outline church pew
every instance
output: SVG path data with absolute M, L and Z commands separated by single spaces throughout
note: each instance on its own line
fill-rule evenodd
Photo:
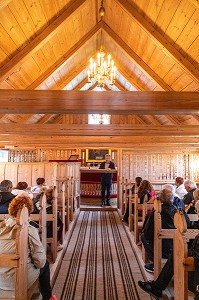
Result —
M 139 203 L 140 200 L 139 199 L 136 193 L 134 199 L 135 199 L 134 204 L 134 238 L 136 245 L 139 241 L 139 235 L 142 229 L 142 227 L 144 223 L 145 218 L 147 214 L 148 210 L 152 210 L 154 206 L 154 204 L 152 203 L 148 203 L 148 198 L 146 194 L 144 198 L 143 204 Z M 139 212 L 141 212 L 141 216 L 139 216 Z
M 158 276 L 161 270 L 162 266 L 162 239 L 173 239 L 175 229 L 164 229 L 162 228 L 161 213 L 161 201 L 157 199 L 155 199 L 154 202 L 154 207 L 155 211 L 154 216 L 154 278 L 156 279 Z
M 126 211 L 128 204 L 128 202 L 130 198 L 130 189 L 132 189 L 132 184 L 129 179 L 124 179 L 124 177 L 122 177 L 122 184 L 121 182 L 122 188 L 122 213 L 123 215 Z
M 162 268 L 162 263 L 167 260 L 162 259 L 162 239 L 174 239 L 175 229 L 163 229 L 162 227 L 161 214 L 161 201 L 156 199 L 154 201 L 154 207 L 155 211 L 154 216 L 154 277 L 156 280 Z M 192 229 L 187 229 L 187 235 L 186 233 L 187 239 L 190 235 L 190 239 L 192 237 L 195 231 Z M 193 220 L 196 220 L 195 216 Z
M 194 271 L 194 261 L 193 257 L 189 257 L 188 252 L 188 243 L 189 239 L 194 239 L 197 234 L 199 233 L 199 229 L 187 229 L 187 226 L 185 218 L 182 212 L 178 211 L 174 217 L 174 223 L 176 228 L 174 235 L 174 247 L 173 251 L 174 255 L 174 288 L 175 300 L 182 300 L 180 299 L 188 300 L 188 271 Z
M 18 300 L 26 300 L 30 299 L 35 289 L 38 285 L 38 279 L 33 285 L 33 286 L 28 289 L 27 286 L 27 269 L 28 247 L 28 219 L 29 217 L 27 208 L 23 206 L 23 209 L 18 211 L 16 221 L 19 226 L 17 230 L 16 239 L 16 252 L 13 254 L 0 254 L 0 268 L 9 267 L 16 268 L 15 291 L 8 291 L 0 290 L 0 300 L 9 300 L 13 299 Z
M 51 248 L 51 255 L 53 264 L 56 260 L 57 254 L 57 193 L 56 188 L 54 185 L 52 196 L 53 197 L 52 204 L 52 214 L 47 214 L 46 210 L 47 206 L 46 200 L 46 196 L 45 191 L 46 193 L 47 189 L 44 189 L 44 190 L 41 194 L 39 202 L 39 207 L 40 209 L 39 214 L 31 214 L 30 216 L 30 220 L 37 222 L 38 222 L 41 241 L 44 247 L 46 252 L 47 252 L 47 244 L 50 244 Z M 47 237 L 47 221 L 52 222 L 52 237 L 48 238 Z

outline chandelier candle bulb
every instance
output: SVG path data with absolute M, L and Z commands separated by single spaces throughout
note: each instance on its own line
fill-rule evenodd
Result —
M 99 87 L 103 87 L 107 84 L 109 84 L 113 85 L 115 81 L 116 75 L 116 67 L 114 66 L 114 62 L 111 58 L 111 57 L 110 53 L 105 60 L 105 53 L 101 47 L 100 51 L 97 55 L 97 62 L 94 62 L 92 56 L 90 59 L 90 65 L 88 73 L 88 82 L 91 83 L 96 83 L 97 81 L 97 86 Z

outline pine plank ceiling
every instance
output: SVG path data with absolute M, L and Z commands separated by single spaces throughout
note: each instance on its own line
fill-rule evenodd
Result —
M 105 87 L 109 93 L 124 92 L 195 92 L 198 96 L 199 88 L 199 7 L 198 0 L 104 0 L 105 14 L 102 19 L 99 15 L 101 0 L 9 0 L 0 0 L 0 92 L 5 89 L 14 90 L 59 90 L 90 91 L 96 87 L 87 83 L 87 73 L 90 56 L 95 57 L 102 44 L 105 53 L 111 53 L 117 67 L 117 72 L 115 85 Z M 169 114 L 131 113 L 123 115 L 113 114 L 111 118 L 112 125 L 154 126 L 158 127 L 163 126 L 199 126 L 199 110 L 192 114 Z M 81 114 L 75 112 L 75 106 L 73 114 L 48 113 L 26 114 L 1 113 L 0 118 L 0 123 L 38 124 L 43 132 L 42 124 L 75 124 L 79 126 L 87 123 L 87 116 L 85 112 Z M 32 137 L 23 136 L 16 132 L 16 139 L 8 132 L 5 139 L 1 130 L 0 135 L 0 146 L 14 144 L 22 147 L 29 144 Z M 189 145 L 197 147 L 199 141 L 198 137 L 183 136 L 179 143 L 173 132 L 172 139 L 164 138 L 167 144 Z M 120 139 L 113 141 L 106 136 L 100 144 L 105 146 L 112 142 L 115 147 Z M 141 143 L 139 139 L 133 141 L 133 132 L 125 144 Z M 57 133 L 57 143 L 63 145 L 63 137 Z M 49 137 L 40 140 L 44 145 L 48 144 Z M 76 137 L 69 137 L 67 142 L 73 144 Z M 80 138 L 81 145 L 86 145 L 85 136 Z M 149 144 L 154 142 L 154 137 L 148 137 Z M 93 133 L 93 144 L 98 142 Z M 111 133 L 115 137 L 115 130 Z M 156 134 L 161 137 L 161 132 Z

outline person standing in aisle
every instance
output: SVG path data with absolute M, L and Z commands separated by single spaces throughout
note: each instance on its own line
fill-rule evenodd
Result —
M 109 173 L 110 170 L 115 169 L 115 164 L 111 161 L 111 157 L 110 154 L 106 154 L 105 157 L 105 161 L 101 163 L 99 169 L 104 169 L 107 171 L 104 173 L 102 173 L 101 180 L 101 197 L 102 199 L 101 206 L 108 205 L 106 206 L 110 206 L 110 199 L 111 189 L 112 183 L 113 173 Z M 107 201 L 105 203 L 105 193 L 106 195 L 106 199 Z

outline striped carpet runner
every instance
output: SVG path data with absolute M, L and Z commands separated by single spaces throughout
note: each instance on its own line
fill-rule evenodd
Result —
M 57 295 L 57 299 L 64 300 L 117 300 L 130 299 L 134 300 L 143 299 L 152 299 L 141 291 L 137 285 L 137 281 L 143 279 L 140 269 L 124 228 L 117 211 L 81 211 L 78 218 L 75 226 L 64 257 L 62 263 L 59 274 L 56 281 L 53 292 Z

